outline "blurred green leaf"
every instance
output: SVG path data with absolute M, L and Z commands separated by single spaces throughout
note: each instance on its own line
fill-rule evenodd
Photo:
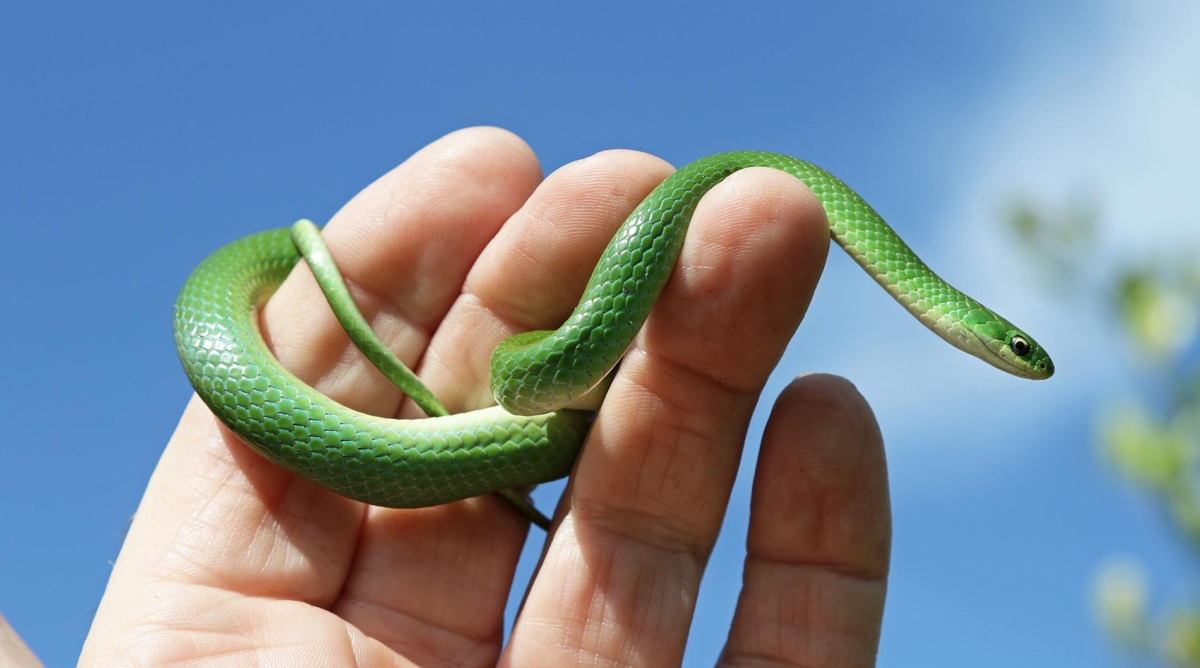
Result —
M 1142 267 L 1122 270 L 1116 282 L 1115 297 L 1117 312 L 1136 343 L 1135 352 L 1157 363 L 1163 363 L 1184 350 L 1195 338 L 1197 330 L 1197 297 L 1186 293 L 1183 280 L 1172 280 L 1160 266 L 1148 265 Z
M 1116 469 L 1131 481 L 1164 493 L 1178 482 L 1194 459 L 1186 435 L 1151 418 L 1140 404 L 1135 403 L 1126 405 L 1103 419 L 1101 430 L 1101 441 L 1104 451 Z
M 1169 616 L 1166 625 L 1166 632 L 1163 639 L 1163 654 L 1172 665 L 1184 667 L 1200 666 L 1200 613 L 1194 610 L 1183 610 L 1175 612 Z
M 1093 606 L 1098 622 L 1114 640 L 1129 648 L 1144 649 L 1149 646 L 1149 630 L 1147 617 L 1148 605 L 1148 576 L 1142 563 L 1134 557 L 1123 555 L 1108 558 L 1098 569 L 1093 580 Z

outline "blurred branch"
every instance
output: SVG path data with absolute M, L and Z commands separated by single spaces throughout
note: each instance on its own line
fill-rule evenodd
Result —
M 1121 410 L 1104 420 L 1100 429 L 1102 450 L 1111 464 L 1126 481 L 1152 495 L 1194 549 L 1200 554 L 1200 492 L 1197 488 L 1196 470 L 1197 458 L 1197 441 L 1196 406 L 1189 406 L 1179 411 L 1167 422 L 1148 416 L 1143 405 L 1137 404 Z
M 1020 198 L 1008 214 L 1008 227 L 1028 255 L 1062 293 L 1082 293 L 1105 304 L 1127 335 L 1128 355 L 1147 368 L 1151 384 L 1141 397 L 1123 400 L 1120 408 L 1101 416 L 1098 441 L 1103 456 L 1129 486 L 1148 496 L 1175 528 L 1200 566 L 1200 364 L 1188 356 L 1196 349 L 1200 316 L 1200 259 L 1195 249 L 1171 249 L 1176 259 L 1152 257 L 1117 267 L 1098 261 L 1098 207 L 1078 200 L 1051 212 Z M 1165 611 L 1156 621 L 1149 612 L 1149 575 L 1134 557 L 1112 558 L 1096 572 L 1093 595 L 1097 620 L 1114 644 L 1150 660 L 1173 666 L 1200 666 L 1200 600 L 1193 596 L 1191 605 Z

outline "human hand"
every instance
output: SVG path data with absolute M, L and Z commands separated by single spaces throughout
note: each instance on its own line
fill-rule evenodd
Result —
M 721 524 L 757 396 L 806 309 L 829 247 L 829 231 L 819 204 L 797 179 L 774 170 L 750 169 L 731 176 L 701 201 L 673 277 L 617 373 L 560 504 L 543 559 L 506 648 L 501 620 L 528 523 L 494 495 L 421 510 L 382 509 L 347 500 L 273 466 L 240 442 L 193 397 L 150 482 L 85 644 L 81 663 L 249 662 L 288 665 L 676 665 L 681 660 L 704 567 Z M 565 166 L 544 181 L 530 148 L 508 132 L 479 127 L 455 133 L 429 146 L 355 197 L 328 225 L 324 235 L 362 310 L 379 334 L 453 412 L 488 406 L 487 361 L 496 342 L 515 332 L 556 327 L 572 309 L 602 248 L 632 208 L 673 170 L 650 155 L 614 150 Z M 765 435 L 755 479 L 743 590 L 721 662 L 725 665 L 873 666 L 886 586 L 890 532 L 886 469 L 879 431 L 863 398 L 843 379 L 812 375 L 794 381 L 777 401 Z M 261 314 L 264 334 L 284 367 L 340 403 L 375 415 L 421 416 L 350 344 L 305 267 L 300 265 Z

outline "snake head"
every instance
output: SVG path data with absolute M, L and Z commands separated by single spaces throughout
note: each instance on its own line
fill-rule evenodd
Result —
M 986 337 L 981 336 L 990 354 L 983 358 L 998 368 L 1019 377 L 1035 380 L 1043 380 L 1051 377 L 1055 370 L 1053 362 L 1044 349 L 1028 334 L 1004 321 L 1004 329 Z
M 999 315 L 974 301 L 970 301 L 972 308 L 941 331 L 935 324 L 929 326 L 951 344 L 1003 371 L 1022 378 L 1037 380 L 1049 379 L 1056 370 L 1051 359 L 1044 349 L 1029 335 Z

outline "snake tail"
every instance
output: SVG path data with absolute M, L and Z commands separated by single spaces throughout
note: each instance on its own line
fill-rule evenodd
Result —
M 345 497 L 380 506 L 405 508 L 430 506 L 560 478 L 568 473 L 588 427 L 589 414 L 579 411 L 558 411 L 536 416 L 514 416 L 497 407 L 450 416 L 410 420 L 387 419 L 358 412 L 327 398 L 283 368 L 268 349 L 258 328 L 257 312 L 300 259 L 286 228 L 255 234 L 222 247 L 196 267 L 176 301 L 174 324 L 177 349 L 186 373 L 201 399 L 226 426 L 267 459 Z

